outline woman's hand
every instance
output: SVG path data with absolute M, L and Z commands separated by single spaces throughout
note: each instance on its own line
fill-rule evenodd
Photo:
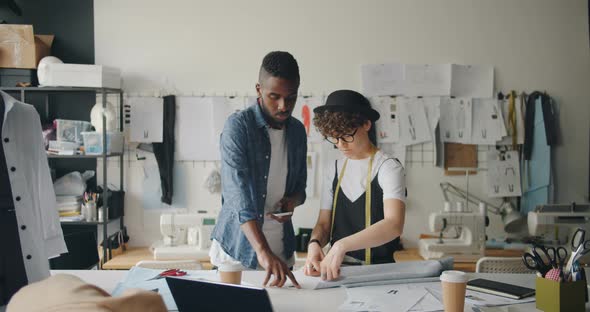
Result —
M 326 280 L 330 281 L 338 278 L 340 274 L 340 268 L 347 250 L 339 240 L 332 247 L 321 263 L 320 266 L 321 272 L 321 276 L 322 280 Z
M 306 262 L 304 268 L 304 274 L 310 276 L 320 276 L 320 262 L 324 259 L 324 255 L 323 251 L 321 247 L 317 242 L 310 243 L 308 246 Z

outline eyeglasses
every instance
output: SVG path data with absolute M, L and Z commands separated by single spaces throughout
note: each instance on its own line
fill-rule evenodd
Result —
M 357 127 L 352 133 L 343 135 L 339 137 L 325 137 L 325 140 L 335 145 L 338 144 L 339 140 L 342 140 L 343 142 L 350 143 L 354 141 L 354 136 L 356 133 L 358 129 Z

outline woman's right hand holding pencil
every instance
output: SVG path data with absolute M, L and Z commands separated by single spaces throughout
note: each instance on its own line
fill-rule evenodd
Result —
M 320 271 L 320 264 L 324 257 L 325 256 L 321 247 L 319 244 L 314 242 L 309 244 L 308 246 L 306 262 L 304 268 L 304 274 L 310 276 L 320 276 L 321 272 Z

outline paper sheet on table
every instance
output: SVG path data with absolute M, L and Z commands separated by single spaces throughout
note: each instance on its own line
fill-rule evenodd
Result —
M 404 71 L 405 91 L 404 95 L 409 96 L 451 96 L 451 64 L 405 64 Z
M 365 64 L 361 66 L 361 73 L 363 92 L 366 96 L 376 96 L 399 95 L 404 94 L 404 67 L 402 64 L 394 63 L 390 63 L 386 64 Z
M 159 143 L 163 141 L 163 98 L 157 97 L 130 97 L 126 99 L 126 103 L 130 106 L 130 121 L 129 125 L 130 129 L 130 142 L 153 143 Z
M 487 191 L 489 197 L 499 197 L 522 196 L 520 174 L 520 165 L 518 153 L 517 151 L 509 151 L 504 153 L 500 153 L 494 150 L 490 150 L 487 154 L 488 169 L 486 173 L 487 177 Z
M 380 118 L 375 123 L 377 134 L 377 143 L 395 143 L 399 142 L 400 137 L 399 116 L 398 111 L 397 98 L 395 97 L 383 96 L 385 97 L 374 97 L 370 99 L 372 107 L 379 112 Z
M 471 139 L 472 127 L 472 100 L 468 98 L 451 98 L 445 97 L 441 99 L 440 112 L 440 128 L 441 142 L 450 142 L 468 144 Z
M 147 290 L 152 290 L 157 289 L 157 291 L 162 297 L 166 306 L 169 311 L 177 311 L 176 305 L 165 279 L 149 280 L 165 270 L 159 270 L 136 267 L 132 267 L 122 281 L 118 283 L 112 293 L 114 297 L 120 296 L 126 289 L 137 288 Z M 200 279 L 212 281 L 219 281 L 217 274 L 217 271 L 197 271 L 187 270 L 186 278 L 195 279 Z
M 494 73 L 493 66 L 477 65 L 463 65 L 453 64 L 451 72 L 452 77 L 451 82 L 451 96 L 457 97 L 478 98 L 493 98 L 493 91 Z
M 355 266 L 345 266 L 341 267 L 341 276 L 338 280 L 332 281 L 323 281 L 318 277 L 305 276 L 302 269 L 294 272 L 296 278 L 301 285 L 305 284 L 305 288 L 320 289 L 351 285 L 355 285 L 360 286 L 360 284 L 374 282 L 392 280 L 417 279 L 422 278 L 439 276 L 442 271 L 452 269 L 453 265 L 452 257 L 439 260 L 411 261 L 407 262 L 369 265 Z
M 318 132 L 316 128 L 313 124 L 313 120 L 314 114 L 313 109 L 324 104 L 324 96 L 310 96 L 308 97 L 299 97 L 292 113 L 292 116 L 296 118 L 302 122 L 305 128 L 307 136 L 308 143 L 315 143 L 320 142 L 324 139 L 320 132 Z
M 414 98 L 400 97 L 398 100 L 398 105 L 400 120 L 400 142 L 405 145 L 413 145 L 431 141 L 432 140 L 430 126 L 427 118 L 423 100 L 422 98 Z
M 416 305 L 428 292 L 423 288 L 408 287 L 404 285 L 399 284 L 397 285 L 371 286 L 367 287 L 347 288 L 347 300 L 338 309 L 342 311 L 390 311 L 395 305 L 395 311 L 406 312 Z
M 496 142 L 502 140 L 502 137 L 506 136 L 507 134 L 502 114 L 496 99 L 473 99 L 472 106 L 473 123 L 470 144 L 485 145 L 496 145 Z

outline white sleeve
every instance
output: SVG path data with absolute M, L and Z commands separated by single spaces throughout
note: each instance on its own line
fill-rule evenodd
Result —
M 390 199 L 398 199 L 405 202 L 406 198 L 405 172 L 403 166 L 399 162 L 394 159 L 386 159 L 382 164 L 379 170 L 378 174 L 378 178 L 379 184 L 383 191 L 383 200 Z
M 335 173 L 335 162 L 330 162 L 328 166 L 324 169 L 322 181 L 322 189 L 321 194 L 320 209 L 327 210 L 332 210 L 333 204 L 333 184 Z

